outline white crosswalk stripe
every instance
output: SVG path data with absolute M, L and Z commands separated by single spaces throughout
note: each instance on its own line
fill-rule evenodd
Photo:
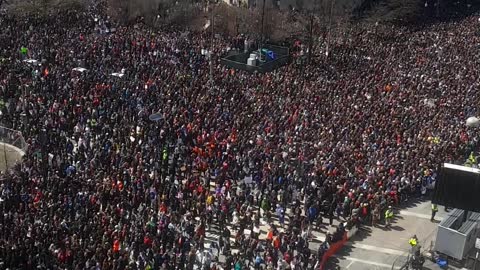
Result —
M 405 255 L 405 251 L 398 250 L 386 248 L 378 247 L 379 246 L 374 246 L 358 243 L 347 242 L 346 245 L 351 247 L 358 248 L 366 250 L 378 252 L 387 254 L 401 256 Z
M 373 266 L 380 267 L 388 269 L 399 269 L 402 267 L 398 266 L 393 266 L 388 264 L 377 262 L 373 262 L 368 260 L 356 258 L 350 257 L 341 257 L 343 259 L 350 260 L 348 261 L 355 262 L 359 262 L 365 264 L 371 265 Z M 333 257 L 340 257 L 338 256 L 334 255 Z
M 409 216 L 421 218 L 426 219 L 430 219 L 431 217 L 431 216 L 427 214 L 423 214 L 409 211 L 404 210 L 400 210 L 399 213 L 400 215 L 405 216 Z M 439 220 L 442 220 L 443 218 L 442 216 L 436 215 L 435 218 Z

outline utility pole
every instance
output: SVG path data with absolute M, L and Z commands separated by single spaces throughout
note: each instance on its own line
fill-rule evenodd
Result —
M 262 54 L 261 50 L 263 46 L 264 40 L 264 25 L 265 7 L 265 0 L 263 0 L 262 14 L 261 19 L 261 37 L 259 47 L 258 49 L 259 51 L 260 60 L 262 60 Z
M 309 38 L 309 43 L 308 60 L 308 64 L 312 63 L 311 62 L 312 57 L 313 39 L 313 30 L 314 16 L 312 12 L 310 15 L 310 21 Z
M 210 0 L 211 12 L 211 26 L 210 24 L 211 30 L 211 46 L 209 55 L 210 65 L 210 90 L 213 90 L 214 85 L 213 72 L 213 59 L 214 41 L 214 17 L 213 4 L 213 0 Z
M 474 264 L 472 269 L 475 270 L 476 270 L 476 267 L 479 256 L 479 252 L 477 248 L 475 259 Z M 478 238 L 477 239 L 478 241 Z
M 438 0 L 437 0 L 436 11 L 437 18 L 441 17 L 440 16 L 440 2 L 442 1 Z
M 313 8 L 310 13 L 310 22 L 309 37 L 309 41 L 308 60 L 308 64 L 312 63 L 311 62 L 312 57 L 313 53 L 313 42 L 314 44 L 313 37 L 313 32 L 314 24 L 315 14 L 317 11 L 317 5 L 318 1 L 316 0 L 314 0 L 313 7 Z
M 328 25 L 327 40 L 326 57 L 328 58 L 330 47 L 330 42 L 331 28 L 332 18 L 334 3 L 335 0 L 331 0 L 331 3 L 329 15 L 329 21 Z
M 5 143 L 3 143 L 3 149 L 5 164 L 5 171 L 9 170 L 8 169 L 8 160 L 7 156 L 6 147 Z

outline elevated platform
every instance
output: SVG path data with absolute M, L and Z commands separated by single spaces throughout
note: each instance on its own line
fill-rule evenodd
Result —
M 272 52 L 274 56 L 273 59 L 267 56 L 265 61 L 261 61 L 257 60 L 255 65 L 249 65 L 248 62 L 251 54 L 258 54 L 258 50 L 253 50 L 246 52 L 236 52 L 232 51 L 227 54 L 227 56 L 221 59 L 221 63 L 226 66 L 232 68 L 239 70 L 243 70 L 251 72 L 262 72 L 260 73 L 270 72 L 288 63 L 289 59 L 289 48 L 272 45 L 264 45 L 262 49 L 267 50 Z

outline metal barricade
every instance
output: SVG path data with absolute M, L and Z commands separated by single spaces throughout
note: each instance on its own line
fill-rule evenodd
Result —
M 27 150 L 28 146 L 21 132 L 16 130 L 11 129 L 0 125 L 0 171 L 5 171 L 21 161 L 22 157 Z

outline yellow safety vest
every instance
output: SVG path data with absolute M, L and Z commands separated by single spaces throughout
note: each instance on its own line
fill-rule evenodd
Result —
M 392 218 L 393 216 L 393 211 L 389 209 L 387 210 L 386 210 L 385 214 L 385 218 Z
M 409 244 L 413 247 L 415 247 L 417 244 L 417 240 L 415 238 L 411 238 L 409 241 Z
M 476 159 L 473 152 L 471 152 L 470 157 L 469 155 L 468 161 L 473 164 L 474 163 L 476 162 Z
M 436 212 L 437 210 L 438 212 L 438 206 L 436 204 L 432 204 L 432 210 Z
M 168 154 L 166 149 L 163 149 L 163 160 L 166 160 L 168 158 Z
M 211 195 L 208 196 L 206 201 L 207 205 L 212 205 L 213 203 L 214 197 Z

